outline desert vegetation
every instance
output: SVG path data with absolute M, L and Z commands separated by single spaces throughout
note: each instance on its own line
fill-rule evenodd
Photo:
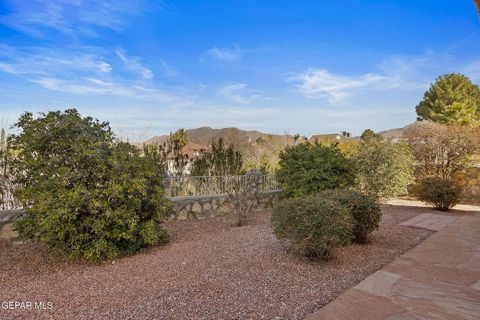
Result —
M 203 319 L 273 320 L 332 319 L 478 319 L 480 312 L 480 34 L 480 1 L 180 1 L 146 0 L 3 0 L 0 9 L 0 319 Z
M 467 168 L 477 162 L 480 151 L 480 88 L 464 75 L 452 73 L 440 76 L 425 94 L 423 99 L 416 107 L 418 118 L 423 121 L 419 125 L 408 129 L 405 136 L 416 160 L 416 174 L 417 184 L 413 189 L 418 199 L 426 202 L 441 210 L 448 210 L 454 206 L 462 200 L 462 189 L 453 178 L 455 175 L 464 173 Z
M 455 183 L 452 179 L 448 178 L 434 176 L 432 177 L 427 177 L 422 179 L 415 188 L 415 192 L 419 200 L 420 200 L 432 205 L 436 209 L 444 211 L 448 211 L 462 200 L 463 196 L 463 191 L 461 187 Z
M 284 199 L 274 207 L 271 220 L 273 231 L 279 240 L 286 246 L 289 251 L 311 259 L 320 258 L 331 258 L 336 248 L 350 243 L 352 237 L 353 219 L 346 208 L 339 203 L 319 197 L 308 197 Z
M 168 235 L 161 225 L 167 216 L 170 209 L 169 201 L 165 199 L 162 184 L 163 169 L 153 153 L 147 151 L 142 157 L 139 150 L 130 144 L 117 141 L 111 131 L 108 123 L 98 121 L 88 117 L 82 118 L 75 109 L 62 112 L 41 113 L 37 118 L 30 113 L 23 114 L 15 125 L 21 132 L 10 137 L 10 146 L 16 155 L 12 165 L 18 187 L 15 193 L 26 212 L 26 218 L 17 221 L 17 229 L 24 237 L 40 239 L 53 251 L 62 253 L 72 258 L 81 257 L 93 260 L 101 260 L 135 252 L 149 245 L 168 242 Z
M 358 169 L 357 180 L 357 189 L 363 192 L 378 198 L 393 198 L 407 194 L 408 190 L 407 188 L 414 180 L 413 174 L 414 170 L 414 159 L 413 154 L 408 145 L 402 142 L 394 143 L 366 130 L 362 135 L 361 141 L 357 151 L 353 157 L 356 163 Z
M 169 134 L 163 142 L 134 146 L 115 137 L 108 123 L 82 116 L 74 109 L 32 115 L 27 112 L 21 116 L 9 138 L 3 133 L 0 146 L 2 175 L 2 205 L 11 205 L 13 200 L 25 209 L 26 216 L 18 220 L 16 227 L 24 238 L 36 240 L 24 244 L 29 256 L 43 259 L 42 250 L 79 260 L 106 261 L 145 250 L 148 254 L 120 260 L 120 265 L 150 274 L 160 265 L 169 269 L 164 278 L 141 282 L 129 281 L 128 288 L 141 288 L 141 298 L 154 293 L 158 286 L 172 288 L 176 299 L 180 289 L 189 292 L 187 300 L 195 304 L 195 284 L 187 283 L 179 265 L 190 275 L 200 266 L 214 277 L 228 280 L 209 284 L 211 290 L 232 291 L 241 296 L 246 284 L 229 285 L 230 277 L 220 270 L 254 270 L 257 275 L 251 285 L 256 299 L 272 299 L 271 294 L 265 295 L 257 288 L 271 288 L 271 281 L 288 283 L 275 291 L 278 299 L 292 291 L 303 300 L 286 308 L 285 314 L 299 313 L 305 315 L 302 302 L 313 298 L 303 290 L 321 282 L 321 292 L 333 292 L 332 288 L 346 289 L 428 236 L 430 231 L 401 228 L 398 223 L 419 214 L 416 209 L 384 205 L 382 200 L 412 193 L 420 200 L 440 210 L 450 210 L 462 200 L 463 189 L 455 183 L 454 177 L 473 164 L 479 151 L 478 126 L 473 122 L 423 120 L 408 128 L 400 139 L 389 139 L 368 129 L 359 138 L 337 142 L 310 141 L 298 135 L 275 145 L 279 153 L 267 157 L 270 143 L 262 136 L 248 146 L 263 145 L 263 152 L 247 153 L 248 147 L 225 142 L 222 137 L 210 140 L 208 150 L 192 159 L 183 151 L 191 138 L 186 130 L 180 129 Z M 171 221 L 175 208 L 166 193 L 167 181 L 176 183 L 174 188 L 194 187 L 195 192 L 224 194 L 225 202 L 233 208 L 226 219 L 218 216 L 207 220 Z M 271 210 L 257 211 L 267 177 L 274 178 L 282 191 L 281 198 Z M 232 307 L 239 299 L 227 297 L 222 300 L 229 308 L 220 310 L 227 318 L 236 312 Z M 277 309 L 249 304 L 254 315 L 275 314 Z M 164 316 L 184 315 L 185 309 L 167 307 Z M 322 305 L 338 295 L 322 293 Z M 176 245 L 144 250 L 155 245 L 165 245 L 171 241 Z M 196 310 L 207 314 L 213 309 L 196 306 Z M 139 297 L 128 295 L 120 299 L 133 301 Z M 268 263 L 269 273 L 262 272 Z M 57 295 L 65 300 L 66 292 Z M 3 195 L 16 195 L 9 200 Z M 82 268 L 80 264 L 73 264 L 73 268 Z M 14 284 L 6 290 L 16 290 Z M 62 263 L 60 258 L 52 267 Z M 249 169 L 258 165 L 258 170 Z
M 319 191 L 337 188 L 347 188 L 353 186 L 355 182 L 356 167 L 354 161 L 348 158 L 338 149 L 336 145 L 328 146 L 322 145 L 316 141 L 300 143 L 294 146 L 287 147 L 280 155 L 279 168 L 276 172 L 277 179 L 282 189 L 284 197 L 298 197 L 316 195 Z
M 475 163 L 474 157 L 480 152 L 480 128 L 472 126 L 450 125 L 427 121 L 423 121 L 418 125 L 408 129 L 406 132 L 406 138 L 416 160 L 416 176 L 419 178 L 434 176 L 448 178 L 457 173 L 461 173 L 467 168 Z
M 16 228 L 24 238 L 37 240 L 50 251 L 74 259 L 100 261 L 133 254 L 152 246 L 168 244 L 178 225 L 168 219 L 174 215 L 174 206 L 167 196 L 165 188 L 186 188 L 186 184 L 205 193 L 223 193 L 235 226 L 250 225 L 239 233 L 248 237 L 249 230 L 258 223 L 258 214 L 263 215 L 260 230 L 263 235 L 273 233 L 275 243 L 280 245 L 276 254 L 286 251 L 297 265 L 303 259 L 315 261 L 337 259 L 353 245 L 375 246 L 376 234 L 390 235 L 382 230 L 382 200 L 401 196 L 410 192 L 420 200 L 439 210 L 450 210 L 463 199 L 463 191 L 454 178 L 476 162 L 475 156 L 480 152 L 480 131 L 471 101 L 476 101 L 476 89 L 458 75 L 439 77 L 417 108 L 421 121 L 409 127 L 399 139 L 386 138 L 368 129 L 364 131 L 359 139 L 344 140 L 340 142 L 310 141 L 298 135 L 284 141 L 260 136 L 248 146 L 263 146 L 262 152 L 252 153 L 246 145 L 239 147 L 220 138 L 212 139 L 207 150 L 190 159 L 184 150 L 190 140 L 188 131 L 181 129 L 171 133 L 160 143 L 147 143 L 140 147 L 118 140 L 107 123 L 81 116 L 75 109 L 43 113 L 36 116 L 27 112 L 20 117 L 9 137 L 2 131 L 0 143 L 1 208 L 23 207 L 27 215 L 17 221 Z M 280 201 L 268 213 L 256 211 L 267 178 L 275 178 L 282 192 Z M 439 109 L 445 102 L 444 90 L 453 90 L 454 107 Z M 270 143 L 278 151 L 276 155 L 266 157 Z M 258 164 L 258 170 L 248 169 Z M 273 171 L 275 176 L 264 176 Z M 409 240 L 407 247 L 416 242 Z M 262 237 L 256 233 L 249 236 Z
M 318 197 L 331 200 L 338 203 L 342 206 L 346 208 L 353 221 L 353 225 L 351 233 L 351 240 L 359 243 L 363 243 L 367 242 L 372 232 L 378 229 L 381 218 L 381 210 L 376 198 L 354 190 L 342 189 L 334 189 L 320 192 Z
M 43 113 L 36 117 L 28 112 L 21 116 L 9 138 L 3 129 L 0 142 L 1 205 L 3 209 L 22 205 L 27 217 L 18 221 L 17 228 L 24 237 L 39 239 L 53 251 L 72 257 L 100 260 L 136 252 L 150 245 L 166 243 L 169 237 L 161 225 L 171 214 L 172 206 L 165 196 L 165 177 L 190 175 L 232 177 L 232 183 L 222 184 L 222 192 L 226 193 L 237 218 L 236 224 L 240 226 L 249 220 L 258 202 L 259 188 L 249 189 L 241 177 L 252 163 L 245 164 L 244 151 L 220 138 L 211 140 L 208 151 L 191 160 L 183 151 L 189 140 L 188 131 L 181 129 L 172 133 L 162 143 L 146 144 L 139 148 L 117 139 L 107 123 L 81 116 L 75 109 Z M 379 223 L 380 215 L 377 200 L 406 195 L 410 184 L 417 183 L 409 189 L 421 200 L 441 210 L 449 210 L 462 199 L 462 190 L 452 178 L 472 164 L 480 150 L 480 132 L 478 120 L 479 88 L 462 75 L 452 74 L 439 77 L 416 108 L 421 122 L 405 131 L 404 138 L 398 141 L 384 138 L 371 130 L 365 130 L 357 142 L 349 144 L 311 142 L 296 135 L 282 145 L 286 147 L 278 152 L 278 163 L 259 166 L 260 171 L 267 172 L 273 168 L 284 199 L 273 211 L 272 224 L 279 239 L 291 245 L 292 250 L 310 257 L 331 257 L 336 247 L 346 243 L 343 230 L 349 225 L 349 241 L 366 242 Z M 319 224 L 326 228 L 311 245 L 303 248 L 297 246 L 319 230 Z M 257 137 L 254 144 L 267 146 L 273 142 L 257 133 L 249 133 Z M 300 215 L 311 220 L 301 228 L 296 221 Z M 331 213 L 341 207 L 348 217 Z M 341 235 L 335 241 L 337 225 Z
M 425 93 L 421 102 L 416 106 L 416 110 L 419 120 L 430 120 L 439 123 L 450 124 L 480 126 L 480 88 L 467 77 L 462 74 L 452 73 L 439 76 L 429 89 Z
M 196 176 L 223 176 L 240 175 L 244 173 L 243 164 L 243 155 L 231 144 L 227 147 L 221 137 L 218 141 L 213 140 L 209 151 L 194 161 L 192 167 L 191 175 Z

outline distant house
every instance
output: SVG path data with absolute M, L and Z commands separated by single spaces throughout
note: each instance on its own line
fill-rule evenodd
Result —
M 189 142 L 182 148 L 182 153 L 188 157 L 189 159 L 193 160 L 199 157 L 205 153 L 208 149 L 207 147 L 202 145 Z
M 200 157 L 208 151 L 208 147 L 199 144 L 188 142 L 182 149 L 182 154 L 187 157 L 188 161 L 186 165 L 182 174 L 187 176 L 190 172 L 193 161 Z M 173 157 L 169 157 L 167 161 L 168 170 L 168 174 L 175 174 L 174 165 L 174 161 Z
M 351 133 L 346 131 L 341 131 L 340 133 L 326 134 L 324 134 L 312 135 L 309 140 L 311 142 L 317 141 L 320 143 L 326 143 L 330 144 L 342 141 L 348 139 L 352 138 Z

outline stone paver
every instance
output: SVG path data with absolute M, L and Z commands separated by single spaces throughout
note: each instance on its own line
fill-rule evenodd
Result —
M 359 283 L 355 288 L 359 290 L 363 291 L 371 295 L 387 297 L 390 293 L 392 289 L 400 278 L 400 276 L 394 273 L 383 271 L 378 271 L 371 276 L 365 280 Z
M 426 229 L 434 231 L 438 231 L 457 219 L 457 217 L 438 214 L 433 214 L 425 213 L 417 216 L 400 224 L 400 225 Z
M 7 223 L 0 227 L 0 239 L 7 239 L 16 238 L 20 235 L 18 233 L 14 228 L 14 223 Z
M 480 215 L 467 215 L 455 219 L 417 246 L 381 270 L 372 275 L 330 303 L 309 316 L 308 320 L 355 320 L 359 319 L 386 320 L 429 319 L 462 320 L 480 320 Z M 417 218 L 416 223 L 420 223 L 429 217 Z

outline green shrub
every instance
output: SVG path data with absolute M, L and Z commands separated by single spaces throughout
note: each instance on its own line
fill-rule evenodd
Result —
M 401 143 L 393 143 L 379 139 L 378 137 L 362 141 L 354 158 L 357 164 L 358 170 L 358 189 L 363 192 L 379 198 L 391 198 L 406 194 L 408 193 L 407 186 L 414 182 L 413 174 L 414 168 L 414 157 L 408 145 Z
M 322 199 L 318 197 L 308 197 L 304 198 L 298 198 L 284 199 L 274 206 L 271 218 L 273 231 L 277 238 L 293 252 L 311 259 L 320 258 L 329 259 L 337 247 L 347 244 L 351 241 L 353 224 L 352 218 L 347 209 L 334 201 Z
M 374 197 L 352 190 L 340 189 L 330 190 L 324 191 L 319 194 L 320 197 L 335 201 L 346 207 L 352 216 L 354 221 L 353 234 L 353 240 L 362 243 L 367 241 L 369 236 L 374 230 L 378 229 L 381 218 L 381 210 L 379 205 Z
M 356 172 L 354 163 L 343 155 L 336 145 L 330 146 L 321 146 L 318 142 L 312 143 L 305 142 L 295 146 L 287 147 L 280 155 L 279 168 L 276 173 L 277 180 L 281 186 L 284 197 L 299 197 L 316 195 L 319 191 L 338 188 L 347 188 L 354 185 L 356 177 Z
M 418 199 L 429 204 L 433 205 L 435 209 L 447 211 L 453 207 L 461 201 L 463 197 L 463 189 L 455 183 L 455 181 L 449 178 L 433 177 L 429 177 L 423 179 L 415 188 L 414 192 L 416 193 Z
M 82 118 L 75 109 L 63 112 L 50 112 L 35 119 L 31 113 L 23 114 L 16 125 L 20 133 L 11 137 L 11 146 L 18 153 L 14 163 L 17 181 L 19 185 L 17 196 L 27 213 L 26 218 L 18 221 L 17 228 L 23 236 L 42 240 L 53 252 L 60 252 L 71 258 L 82 257 L 92 260 L 101 260 L 135 252 L 149 245 L 168 242 L 168 234 L 160 225 L 168 215 L 170 208 L 170 203 L 164 196 L 162 180 L 164 169 L 154 153 L 148 151 L 142 156 L 137 148 L 129 144 L 115 141 L 107 123 L 101 123 L 91 118 Z

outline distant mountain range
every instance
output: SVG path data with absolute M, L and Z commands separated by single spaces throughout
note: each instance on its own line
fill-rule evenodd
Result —
M 378 132 L 376 133 L 378 134 L 385 138 L 392 139 L 398 139 L 403 138 L 407 130 L 412 129 L 412 128 L 417 126 L 428 125 L 428 122 L 425 122 L 417 121 L 400 128 L 396 128 Z
M 210 146 L 214 140 L 216 141 L 221 137 L 227 145 L 231 144 L 240 148 L 247 145 L 264 141 L 268 141 L 270 143 L 276 144 L 280 142 L 286 144 L 293 144 L 294 140 L 292 135 L 280 135 L 263 133 L 258 131 L 248 131 L 236 128 L 231 128 L 215 129 L 208 127 L 201 127 L 199 128 L 186 130 L 187 135 L 190 142 L 206 146 Z M 144 142 L 146 144 L 161 144 L 167 141 L 170 135 L 163 135 L 159 136 L 156 136 L 149 139 Z
M 186 130 L 187 135 L 190 142 L 203 145 L 209 147 L 212 143 L 212 141 L 222 138 L 227 145 L 232 144 L 236 147 L 242 149 L 249 145 L 258 144 L 284 145 L 292 145 L 294 141 L 293 135 L 286 134 L 282 135 L 264 133 L 257 131 L 249 131 L 236 128 L 230 128 L 214 129 L 210 127 L 202 127 L 198 128 Z M 402 138 L 406 130 L 418 124 L 418 122 L 414 122 L 402 128 L 396 128 L 383 131 L 377 133 L 386 138 L 395 139 Z M 159 136 L 155 136 L 143 142 L 146 144 L 162 144 L 167 141 L 170 135 L 161 135 Z

